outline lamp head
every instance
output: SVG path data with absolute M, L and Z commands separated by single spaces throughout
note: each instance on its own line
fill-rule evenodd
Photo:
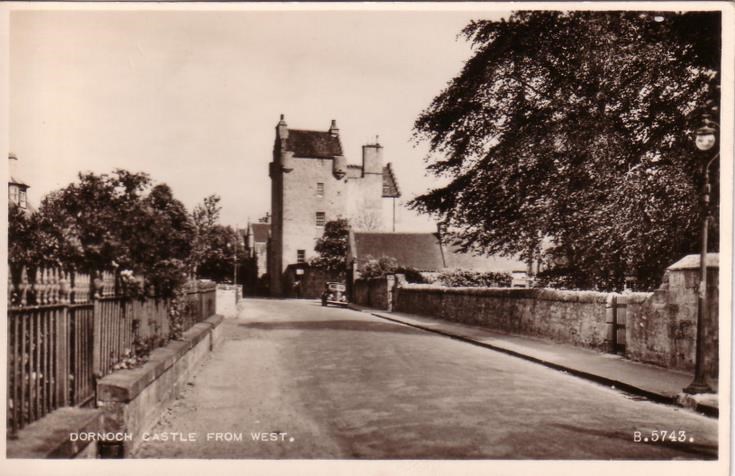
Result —
M 705 115 L 703 119 L 703 126 L 697 129 L 696 132 L 695 144 L 698 149 L 702 151 L 708 151 L 716 144 L 716 134 L 717 130 L 712 126 L 713 124 L 709 119 L 708 115 Z

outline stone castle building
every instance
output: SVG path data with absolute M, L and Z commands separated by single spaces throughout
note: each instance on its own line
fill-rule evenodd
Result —
M 272 160 L 269 171 L 271 182 L 271 233 L 268 262 L 271 295 L 283 295 L 283 272 L 289 264 L 303 263 L 316 255 L 314 249 L 317 239 L 322 236 L 326 222 L 339 218 L 348 218 L 353 228 L 380 231 L 389 226 L 384 216 L 384 202 L 388 199 L 395 199 L 401 195 L 390 164 L 383 164 L 383 147 L 378 143 L 363 145 L 361 165 L 348 164 L 340 140 L 340 132 L 334 120 L 327 131 L 289 129 L 282 114 L 276 129 Z

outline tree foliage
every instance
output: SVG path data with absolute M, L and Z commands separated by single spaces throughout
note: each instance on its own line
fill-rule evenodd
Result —
M 229 281 L 233 281 L 233 267 L 243 263 L 247 257 L 245 253 L 244 244 L 237 232 L 231 227 L 217 224 L 212 227 L 209 240 L 207 241 L 197 273 L 198 277 L 208 279 L 219 282 Z M 237 280 L 241 283 L 242 277 Z
M 445 186 L 420 195 L 411 203 L 415 209 L 436 215 L 462 249 L 540 259 L 578 288 L 620 288 L 625 274 L 634 274 L 645 287 L 655 287 L 667 265 L 696 249 L 702 214 L 699 198 L 703 181 L 702 156 L 693 146 L 693 132 L 700 124 L 703 108 L 719 102 L 720 13 L 561 12 L 516 12 L 504 21 L 472 21 L 462 32 L 474 46 L 474 53 L 461 71 L 421 114 L 415 124 L 416 139 L 429 141 L 428 170 L 451 181 Z M 716 218 L 719 201 L 715 199 L 710 211 Z M 712 247 L 717 247 L 717 233 L 713 233 Z
M 20 270 L 23 266 L 28 266 L 35 262 L 37 258 L 34 248 L 28 246 L 29 243 L 35 243 L 38 239 L 38 234 L 34 216 L 20 208 L 14 202 L 9 202 L 8 207 L 8 260 L 12 271 Z
M 311 261 L 312 266 L 324 268 L 328 270 L 342 273 L 346 272 L 346 260 L 349 243 L 348 244 L 349 237 L 350 225 L 347 219 L 340 218 L 336 220 L 326 222 L 324 229 L 323 236 L 317 240 L 315 247 L 318 256 Z
M 145 277 L 145 286 L 162 295 L 169 294 L 186 279 L 185 266 L 191 250 L 192 223 L 182 203 L 174 198 L 169 187 L 164 184 L 152 185 L 148 175 L 117 169 L 111 174 L 79 173 L 78 181 L 45 196 L 37 212 L 31 219 L 33 238 L 22 243 L 31 257 L 27 265 L 55 266 L 92 274 L 102 271 L 118 272 L 126 270 Z
M 219 203 L 221 199 L 219 196 L 213 194 L 204 198 L 201 204 L 196 205 L 191 213 L 194 229 L 192 248 L 190 260 L 192 273 L 196 275 L 198 272 L 198 267 L 207 259 L 207 255 L 211 253 L 211 245 L 215 238 L 216 226 L 219 220 L 219 216 L 221 209 Z

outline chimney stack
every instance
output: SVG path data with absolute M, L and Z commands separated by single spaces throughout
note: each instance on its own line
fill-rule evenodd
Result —
M 285 121 L 284 113 L 280 115 L 280 120 L 277 125 L 276 129 L 278 138 L 284 139 L 288 137 L 288 128 L 287 124 Z
M 382 175 L 383 171 L 383 147 L 378 144 L 368 144 L 362 146 L 363 174 L 378 174 Z
M 334 137 L 339 136 L 339 128 L 337 127 L 336 120 L 332 119 L 331 124 L 328 132 Z

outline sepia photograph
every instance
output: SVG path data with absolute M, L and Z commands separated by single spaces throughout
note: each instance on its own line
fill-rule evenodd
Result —
M 2 98 L 0 150 L 7 154 L 7 218 L 2 227 L 4 298 L 5 474 L 202 474 L 558 474 L 728 474 L 730 461 L 733 140 L 733 6 L 730 2 L 628 3 L 202 3 L 10 2 L 0 8 Z

